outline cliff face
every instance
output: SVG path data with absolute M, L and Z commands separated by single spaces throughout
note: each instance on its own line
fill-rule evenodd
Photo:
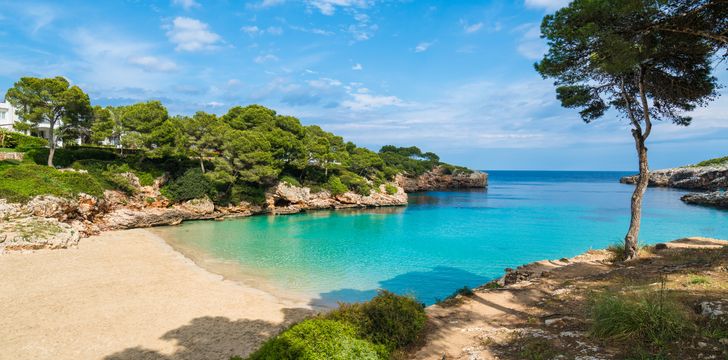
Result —
M 671 187 L 691 190 L 710 191 L 728 188 L 728 165 L 714 166 L 690 167 L 676 168 L 650 171 L 649 186 Z M 619 182 L 629 184 L 635 184 L 637 180 L 637 175 L 622 177 Z
M 447 174 L 443 167 L 437 167 L 417 177 L 409 177 L 402 175 L 398 175 L 395 180 L 398 186 L 402 187 L 407 192 L 414 192 L 438 190 L 455 189 L 482 188 L 487 187 L 487 183 L 488 177 L 486 173 L 476 171 L 469 174 L 462 173 L 452 174 Z
M 682 196 L 681 200 L 685 202 L 685 203 L 698 205 L 710 206 L 724 209 L 728 209 L 728 192 L 722 191 L 714 191 L 716 192 L 698 193 L 693 193 Z
M 162 196 L 159 190 L 164 181 L 160 180 L 152 186 L 138 186 L 137 194 L 130 196 L 118 191 L 107 190 L 102 198 L 81 194 L 76 199 L 68 199 L 51 196 L 38 196 L 25 204 L 9 203 L 0 198 L 0 252 L 12 250 L 28 250 L 46 248 L 64 248 L 76 246 L 81 237 L 89 236 L 103 231 L 178 224 L 186 220 L 211 219 L 249 216 L 259 214 L 289 214 L 307 210 L 322 209 L 357 208 L 407 205 L 407 195 L 400 186 L 394 194 L 388 194 L 384 185 L 366 196 L 350 192 L 334 195 L 326 191 L 314 193 L 307 187 L 296 187 L 282 182 L 267 192 L 265 204 L 259 205 L 243 202 L 233 205 L 217 206 L 209 198 L 195 199 L 172 205 Z

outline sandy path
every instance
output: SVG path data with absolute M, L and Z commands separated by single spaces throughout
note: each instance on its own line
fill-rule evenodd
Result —
M 0 303 L 4 309 L 0 312 L 0 359 L 226 359 L 232 355 L 245 355 L 283 324 L 299 319 L 307 313 L 306 300 L 281 300 L 268 293 L 225 280 L 200 268 L 173 250 L 159 238 L 144 229 L 105 233 L 82 241 L 77 249 L 41 251 L 28 254 L 14 253 L 0 255 Z

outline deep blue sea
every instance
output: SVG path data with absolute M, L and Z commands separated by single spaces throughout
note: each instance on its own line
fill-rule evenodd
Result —
M 173 246 L 205 266 L 212 266 L 214 271 L 229 273 L 232 268 L 239 278 L 265 284 L 282 292 L 305 294 L 316 305 L 328 306 L 340 301 L 367 300 L 381 288 L 414 295 L 428 305 L 464 286 L 475 287 L 503 274 L 503 269 L 534 261 L 574 256 L 591 248 L 602 248 L 621 241 L 629 223 L 629 200 L 634 187 L 617 182 L 624 172 L 496 171 L 487 171 L 490 175 L 488 190 L 430 192 L 410 195 L 408 207 L 365 210 L 318 211 L 286 216 L 259 216 L 221 221 L 199 221 L 154 230 Z M 688 205 L 679 200 L 684 191 L 651 187 L 645 196 L 641 241 L 647 244 L 691 236 L 728 238 L 728 211 Z

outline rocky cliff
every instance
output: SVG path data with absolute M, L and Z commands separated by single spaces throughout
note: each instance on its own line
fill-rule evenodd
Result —
M 693 193 L 682 196 L 681 200 L 689 204 L 709 206 L 725 209 L 728 209 L 728 192 L 722 191 L 714 191 L 716 192 L 697 193 Z
M 442 167 L 437 167 L 417 177 L 410 177 L 403 175 L 398 175 L 395 180 L 398 186 L 402 187 L 407 192 L 412 192 L 453 189 L 483 188 L 487 187 L 487 182 L 488 178 L 486 173 L 475 171 L 471 173 L 458 173 L 452 174 L 448 173 L 446 169 Z
M 9 203 L 0 198 L 0 252 L 11 250 L 28 250 L 46 248 L 63 248 L 76 246 L 80 238 L 103 231 L 178 224 L 185 220 L 212 219 L 247 216 L 258 214 L 289 214 L 307 210 L 322 209 L 356 208 L 407 205 L 407 196 L 404 190 L 399 186 L 393 194 L 387 193 L 385 185 L 365 196 L 351 192 L 335 195 L 327 191 L 312 192 L 310 188 L 293 186 L 286 183 L 280 183 L 266 193 L 266 204 L 259 205 L 243 202 L 233 205 L 217 206 L 208 198 L 190 200 L 179 204 L 171 204 L 160 194 L 163 179 L 150 186 L 139 186 L 136 194 L 130 195 L 117 191 L 107 190 L 101 198 L 81 193 L 76 199 L 68 199 L 51 196 L 37 196 L 25 204 Z M 131 179 L 133 183 L 138 184 L 138 179 Z
M 710 191 L 728 188 L 728 165 L 719 165 L 717 166 L 704 166 L 684 167 L 651 171 L 649 181 L 649 186 L 671 187 L 691 190 Z M 619 179 L 621 183 L 631 184 L 635 184 L 637 180 L 637 174 Z

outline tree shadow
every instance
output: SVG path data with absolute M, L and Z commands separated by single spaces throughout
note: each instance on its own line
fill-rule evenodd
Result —
M 430 270 L 409 272 L 379 282 L 378 289 L 384 289 L 398 294 L 414 296 L 420 301 L 428 305 L 435 303 L 438 299 L 442 299 L 450 295 L 456 290 L 464 286 L 475 287 L 486 283 L 491 279 L 458 268 L 443 266 L 436 266 Z M 356 289 L 338 289 L 332 291 L 319 294 L 319 298 L 311 300 L 310 305 L 316 308 L 333 308 L 340 302 L 360 302 L 369 300 L 377 294 L 377 289 L 360 290 Z
M 226 359 L 236 355 L 245 357 L 258 348 L 266 340 L 291 325 L 313 314 L 313 310 L 305 308 L 288 308 L 282 310 L 284 317 L 283 322 L 277 323 L 257 319 L 253 320 L 246 319 L 234 320 L 220 316 L 216 317 L 206 316 L 193 319 L 189 324 L 167 332 L 159 339 L 175 342 L 179 349 L 172 354 L 168 355 L 151 349 L 147 349 L 140 346 L 132 347 L 105 357 L 105 360 L 185 360 Z

